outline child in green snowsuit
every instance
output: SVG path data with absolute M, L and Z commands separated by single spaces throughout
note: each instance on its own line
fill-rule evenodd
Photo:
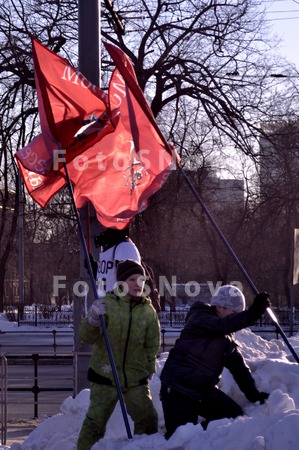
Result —
M 90 309 L 87 316 L 80 324 L 80 336 L 83 342 L 90 344 L 94 344 L 88 374 L 88 378 L 90 382 L 90 404 L 78 438 L 77 450 L 89 450 L 105 433 L 107 423 L 118 401 L 118 395 L 100 321 L 100 314 L 104 314 L 106 327 L 125 405 L 128 413 L 134 422 L 134 434 L 152 434 L 158 432 L 158 415 L 153 405 L 149 385 L 149 378 L 155 371 L 156 356 L 160 346 L 160 328 L 157 314 L 149 299 L 143 295 L 145 276 L 143 268 L 140 264 L 132 260 L 126 260 L 119 263 L 117 267 L 117 282 L 123 282 L 124 290 L 117 293 L 107 293 L 104 299 L 95 300 Z

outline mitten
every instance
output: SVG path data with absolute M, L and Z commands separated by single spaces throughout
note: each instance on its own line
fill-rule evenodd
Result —
M 269 394 L 264 392 L 259 392 L 258 401 L 261 403 L 259 404 L 263 404 L 265 403 L 265 399 L 266 401 L 269 397 Z
M 99 327 L 101 324 L 100 315 L 102 315 L 106 313 L 105 303 L 105 299 L 97 299 L 92 304 L 88 314 L 88 320 L 89 324 L 95 327 Z
M 265 402 L 265 400 L 267 400 L 269 396 L 269 394 L 264 392 L 260 392 L 256 390 L 256 391 L 253 392 L 249 394 L 247 392 L 246 396 L 249 401 L 253 403 L 257 402 L 258 401 L 261 403 L 259 404 L 264 404 Z
M 248 309 L 253 319 L 253 320 L 257 320 L 264 314 L 266 310 L 271 304 L 269 300 L 270 295 L 266 292 L 262 292 L 257 295 L 254 300 L 253 303 Z

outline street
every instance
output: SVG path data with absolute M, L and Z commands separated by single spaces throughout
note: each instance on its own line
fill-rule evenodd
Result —
M 39 365 L 36 374 L 33 365 L 22 365 L 19 361 L 17 365 L 9 364 L 14 361 L 9 361 L 7 373 L 7 395 L 6 400 L 8 421 L 29 420 L 36 418 L 42 418 L 56 414 L 60 412 L 59 408 L 62 402 L 69 396 L 73 394 L 73 366 L 71 359 L 61 364 L 59 361 L 56 365 L 46 363 L 46 365 Z M 44 363 L 41 359 L 40 364 Z
M 73 348 L 73 330 L 56 330 L 46 329 L 42 331 L 39 330 L 35 331 L 22 331 L 20 328 L 20 331 L 12 331 L 0 332 L 0 354 L 3 355 L 7 353 L 22 354 L 40 353 L 47 352 L 65 353 L 72 352 Z

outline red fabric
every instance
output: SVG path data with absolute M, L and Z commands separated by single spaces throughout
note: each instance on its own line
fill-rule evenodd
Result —
M 116 49 L 117 63 L 120 68 L 115 70 L 110 81 L 108 98 L 100 89 L 92 85 L 63 59 L 33 39 L 35 73 L 42 133 L 28 145 L 17 152 L 16 158 L 27 189 L 32 198 L 43 207 L 65 184 L 64 170 L 59 158 L 57 166 L 55 155 L 58 148 L 63 149 L 69 175 L 74 187 L 74 194 L 77 207 L 81 208 L 87 201 L 91 201 L 96 211 L 98 220 L 106 227 L 115 227 L 121 229 L 127 226 L 133 217 L 147 207 L 149 197 L 159 189 L 166 180 L 177 156 L 167 143 L 158 127 L 137 81 L 133 67 L 130 61 L 120 50 Z M 93 115 L 101 116 L 105 119 L 101 122 L 95 121 L 82 140 L 74 137 L 84 120 Z
M 45 207 L 49 201 L 65 184 L 65 178 L 63 173 L 61 170 L 56 172 L 51 172 L 45 176 L 35 171 L 29 170 L 22 164 L 21 160 L 17 158 L 19 169 L 22 176 L 25 187 L 30 195 L 41 207 Z M 46 151 L 44 140 L 41 134 L 27 146 L 22 149 L 25 158 L 28 151 L 28 161 L 34 155 L 38 154 L 40 150 Z M 32 164 L 37 161 L 32 160 Z
M 173 147 L 168 144 L 156 122 L 155 118 L 149 105 L 138 83 L 134 68 L 131 61 L 127 55 L 120 49 L 106 42 L 103 42 L 106 48 L 113 60 L 116 66 L 123 77 L 128 87 L 135 98 L 143 110 L 144 113 L 148 120 L 156 131 L 164 145 L 166 150 L 179 162 L 179 157 L 176 153 Z
M 123 77 L 116 68 L 113 74 L 109 87 L 109 98 L 111 111 L 119 107 L 119 119 L 115 132 L 106 136 L 92 148 L 86 151 L 84 155 L 88 157 L 88 170 L 80 172 L 75 179 L 71 173 L 75 186 L 74 193 L 77 206 L 82 207 L 87 201 L 91 201 L 96 211 L 98 220 L 106 227 L 124 228 L 136 214 L 142 212 L 148 206 L 148 198 L 158 190 L 166 181 L 172 166 L 172 157 L 166 149 L 165 144 L 150 121 L 143 108 L 132 94 Z
M 110 122 L 108 95 L 96 86 L 91 84 L 84 76 L 70 65 L 67 61 L 45 47 L 35 39 L 32 39 L 32 43 L 36 85 L 40 120 L 42 133 L 30 143 L 15 154 L 25 185 L 30 195 L 40 206 L 45 207 L 49 201 L 65 184 L 65 177 L 62 159 L 68 164 L 106 134 L 114 130 L 114 125 Z M 74 136 L 81 129 L 80 138 Z M 82 132 L 82 126 L 86 123 L 87 128 Z M 97 120 L 100 116 L 102 120 Z
M 92 118 L 102 118 L 94 124 L 99 126 L 97 132 L 102 135 L 113 130 L 107 121 L 109 116 L 108 109 L 108 98 L 106 93 L 90 82 L 64 59 L 47 48 L 33 38 L 32 45 L 39 113 L 44 145 L 40 146 L 27 146 L 17 152 L 16 157 L 21 164 L 30 171 L 45 175 L 58 168 L 53 160 L 54 150 L 65 149 L 65 159 L 67 163 L 90 146 L 90 139 L 94 140 L 94 134 L 79 141 L 74 136 L 83 125 L 84 121 L 92 120 Z M 59 169 L 63 163 L 59 163 Z

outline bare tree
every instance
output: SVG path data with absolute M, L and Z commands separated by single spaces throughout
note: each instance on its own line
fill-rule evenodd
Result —
M 190 0 L 165 2 L 161 0 L 141 0 L 138 5 L 130 0 L 116 0 L 113 4 L 114 9 L 124 26 L 125 32 L 114 24 L 114 33 L 111 32 L 111 11 L 103 9 L 103 37 L 119 47 L 130 56 L 134 64 L 140 86 L 147 94 L 154 114 L 166 132 L 174 128 L 175 121 L 180 115 L 181 101 L 184 97 L 196 108 L 200 107 L 202 120 L 209 123 L 220 145 L 228 145 L 225 136 L 241 151 L 253 157 L 255 151 L 248 136 L 257 137 L 260 132 L 261 114 L 266 114 L 266 91 L 278 80 L 269 76 L 281 71 L 279 62 L 268 56 L 275 47 L 275 41 L 268 39 L 261 3 L 249 0 L 199 1 Z
M 102 36 L 125 51 L 133 61 L 139 82 L 166 136 L 176 147 L 182 157 L 198 164 L 205 163 L 208 167 L 215 158 L 210 156 L 217 149 L 218 153 L 224 147 L 239 151 L 256 159 L 255 146 L 260 130 L 260 121 L 268 117 L 271 112 L 269 99 L 278 80 L 271 75 L 281 69 L 277 60 L 271 59 L 271 50 L 275 45 L 274 41 L 266 40 L 262 11 L 255 0 L 212 0 L 205 2 L 198 0 L 175 0 L 168 2 L 157 0 L 142 0 L 137 4 L 129 0 L 107 0 L 102 6 Z M 14 159 L 14 153 L 29 142 L 39 131 L 39 126 L 30 42 L 30 35 L 34 35 L 45 45 L 78 66 L 77 39 L 78 19 L 77 2 L 72 0 L 9 0 L 0 4 L 0 94 L 1 152 L 0 157 L 1 181 L 1 191 L 3 206 L 9 202 L 14 203 L 14 214 L 11 218 L 11 228 L 8 232 L 8 218 L 4 214 L 1 219 L 0 232 L 6 227 L 6 232 L 0 235 L 1 243 L 0 257 L 2 272 L 0 279 L 0 306 L 3 301 L 3 290 L 1 286 L 12 246 L 6 238 L 7 234 L 13 239 L 16 231 L 16 220 L 18 211 L 17 170 Z M 107 84 L 111 63 L 103 52 L 103 87 Z M 126 33 L 118 26 L 119 22 L 124 25 Z M 284 68 L 285 75 L 291 73 Z
M 14 157 L 15 152 L 32 140 L 39 132 L 39 125 L 30 41 L 30 36 L 35 35 L 40 39 L 50 48 L 58 52 L 64 44 L 65 46 L 64 56 L 75 58 L 77 53 L 73 49 L 76 42 L 77 2 L 73 1 L 64 2 L 50 1 L 28 1 L 24 2 L 16 1 L 1 2 L 0 9 L 1 24 L 0 29 L 0 76 L 0 131 L 1 135 L 0 166 L 1 173 L 0 186 L 1 201 L 0 240 L 0 309 L 2 309 L 5 298 L 5 278 L 8 272 L 17 272 L 17 264 L 16 260 L 17 250 L 15 243 L 18 222 L 19 200 L 19 194 L 18 173 Z M 36 234 L 32 235 L 32 244 L 36 239 Z M 14 298 L 9 298 L 11 303 Z M 29 216 L 25 215 L 25 221 Z

